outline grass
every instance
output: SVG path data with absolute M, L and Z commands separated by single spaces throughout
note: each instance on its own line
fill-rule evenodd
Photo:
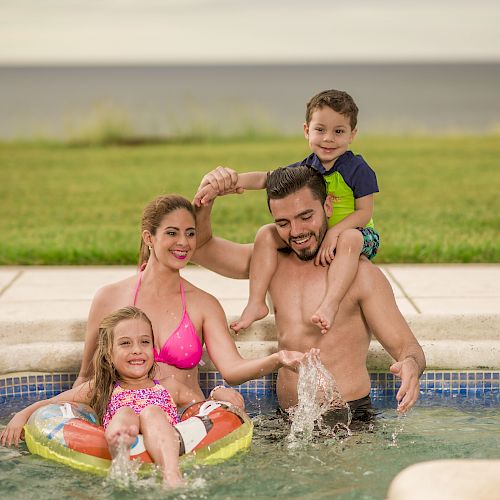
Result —
M 0 264 L 130 264 L 136 262 L 139 240 L 139 221 L 144 204 L 158 194 L 173 192 L 192 197 L 203 174 L 218 165 L 230 166 L 240 171 L 252 169 L 264 170 L 296 161 L 308 155 L 307 143 L 301 138 L 269 138 L 223 139 L 201 142 L 185 140 L 181 142 L 112 146 L 12 142 L 0 144 L 0 235 Z M 375 223 L 382 236 L 381 251 L 374 262 L 500 262 L 500 204 L 498 200 L 500 181 L 500 142 L 498 136 L 413 137 L 357 137 L 353 150 L 361 153 L 377 173 L 381 193 L 376 195 Z M 242 242 L 251 241 L 258 227 L 270 221 L 263 192 L 253 192 L 240 196 L 228 196 L 217 200 L 214 212 L 214 230 L 219 235 Z

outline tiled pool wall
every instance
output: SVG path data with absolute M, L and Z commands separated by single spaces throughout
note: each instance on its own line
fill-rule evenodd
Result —
M 420 389 L 423 394 L 441 394 L 445 396 L 465 396 L 469 398 L 479 397 L 493 391 L 497 393 L 500 389 L 500 371 L 428 371 L 423 374 L 420 380 Z M 13 397 L 36 396 L 50 397 L 70 388 L 77 377 L 77 373 L 22 373 L 0 376 L 0 401 Z M 375 398 L 393 398 L 400 386 L 400 381 L 392 373 L 384 372 L 371 372 L 370 376 L 371 380 L 371 395 Z M 250 381 L 235 387 L 245 396 L 266 396 L 275 393 L 277 374 L 273 373 L 258 379 Z M 221 374 L 217 372 L 203 372 L 199 374 L 200 386 L 206 397 L 214 386 L 224 384 Z

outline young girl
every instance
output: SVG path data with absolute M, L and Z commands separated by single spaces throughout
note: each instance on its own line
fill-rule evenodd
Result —
M 173 426 L 179 421 L 175 403 L 183 406 L 199 399 L 193 391 L 170 376 L 159 382 L 153 378 L 156 367 L 153 350 L 154 341 L 151 323 L 148 317 L 138 308 L 130 306 L 118 310 L 104 318 L 99 327 L 98 344 L 93 360 L 93 373 L 89 380 L 48 400 L 36 402 L 16 414 L 7 425 L 0 436 L 1 445 L 18 444 L 25 424 L 35 410 L 49 403 L 64 402 L 77 402 L 89 404 L 96 412 L 105 429 L 105 435 L 112 457 L 116 457 L 119 443 L 123 442 L 130 448 L 139 432 L 143 435 L 145 446 L 154 462 L 160 466 L 166 486 L 175 487 L 184 483 L 178 466 L 179 440 Z

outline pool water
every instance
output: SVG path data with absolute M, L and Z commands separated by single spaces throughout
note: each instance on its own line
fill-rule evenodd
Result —
M 351 437 L 303 444 L 290 450 L 286 437 L 290 428 L 275 416 L 276 401 L 271 397 L 247 398 L 247 408 L 255 423 L 254 439 L 250 450 L 218 465 L 193 467 L 185 470 L 188 486 L 184 489 L 165 494 L 155 478 L 141 479 L 132 488 L 123 489 L 98 476 L 78 471 L 30 454 L 23 443 L 19 448 L 0 448 L 0 497 L 43 500 L 48 499 L 149 499 L 168 498 L 191 499 L 261 499 L 281 497 L 292 498 L 383 499 L 393 477 L 406 466 L 420 461 L 449 458 L 498 459 L 500 455 L 500 392 L 490 391 L 475 399 L 457 396 L 423 395 L 417 406 L 407 416 L 401 417 L 396 412 L 394 399 L 374 399 L 379 414 L 374 424 L 360 431 L 354 431 Z M 5 425 L 12 413 L 32 402 L 34 398 L 5 400 L 0 407 L 0 424 Z

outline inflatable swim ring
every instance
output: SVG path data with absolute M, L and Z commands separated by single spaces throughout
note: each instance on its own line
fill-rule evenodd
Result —
M 102 426 L 97 425 L 96 413 L 87 405 L 76 403 L 62 403 L 45 405 L 32 414 L 24 428 L 25 441 L 30 452 L 84 471 L 106 475 L 111 464 L 111 458 Z M 253 430 L 253 423 L 246 414 L 228 403 L 216 401 L 206 401 L 193 404 L 184 411 L 180 423 L 175 426 L 179 434 L 181 444 L 180 451 L 182 466 L 190 462 L 208 464 L 215 463 L 229 458 L 238 452 L 246 449 L 250 446 Z M 142 468 L 153 463 L 144 446 L 142 435 L 139 435 L 131 449 L 130 459 L 140 459 L 143 463 Z

